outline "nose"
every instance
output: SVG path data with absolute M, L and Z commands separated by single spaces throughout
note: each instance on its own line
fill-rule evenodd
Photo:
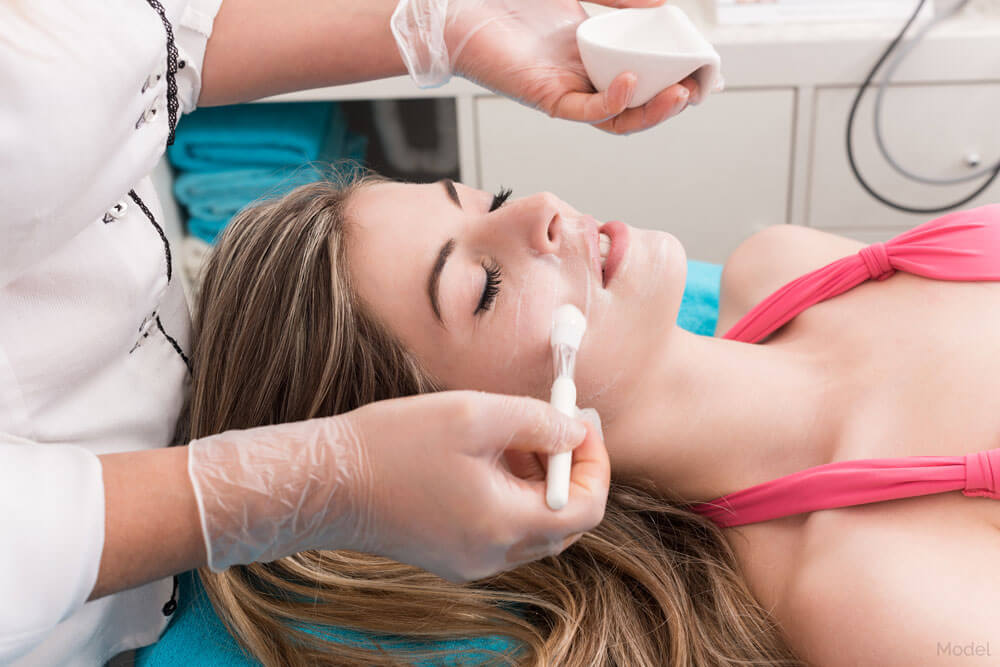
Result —
M 517 233 L 527 238 L 529 247 L 542 254 L 554 254 L 558 252 L 562 242 L 563 228 L 563 218 L 560 214 L 563 207 L 561 200 L 551 193 L 543 192 L 522 199 L 516 213 L 513 206 L 509 211 L 519 227 Z

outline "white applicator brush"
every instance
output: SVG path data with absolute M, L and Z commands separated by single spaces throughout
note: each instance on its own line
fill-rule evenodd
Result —
M 573 376 L 575 368 L 576 355 L 586 328 L 586 319 L 580 310 L 572 304 L 565 304 L 556 309 L 553 315 L 553 322 L 550 339 L 553 353 L 555 377 L 551 390 L 550 403 L 561 412 L 571 418 L 577 418 L 576 395 L 576 388 Z M 546 498 L 548 506 L 555 511 L 565 506 L 568 502 L 572 455 L 572 450 L 549 456 L 548 463 Z

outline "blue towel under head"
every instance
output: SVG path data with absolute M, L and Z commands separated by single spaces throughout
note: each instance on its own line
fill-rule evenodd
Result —
M 283 193 L 299 185 L 315 181 L 319 176 L 317 170 L 308 164 L 300 167 L 277 169 L 262 168 L 203 173 L 181 173 L 174 182 L 174 191 L 178 200 L 186 206 L 190 215 L 209 221 L 225 222 L 249 202 L 266 195 Z
M 341 106 L 325 102 L 308 103 L 260 103 L 201 108 L 181 119 L 177 128 L 174 144 L 168 148 L 168 159 L 180 170 L 200 172 L 245 167 L 280 167 L 310 162 L 318 158 L 329 129 L 347 131 Z
M 211 244 L 236 213 L 250 203 L 264 197 L 274 197 L 282 195 L 300 185 L 315 181 L 320 175 L 313 166 L 305 165 L 300 167 L 279 169 L 244 169 L 228 171 L 201 173 L 183 173 L 175 180 L 174 191 L 177 199 L 187 207 L 189 217 L 187 223 L 189 234 Z
M 171 667 L 178 665 L 193 667 L 251 667 L 260 664 L 241 653 L 236 642 L 228 633 L 211 606 L 204 590 L 191 572 L 180 577 L 179 606 L 170 625 L 158 643 L 137 651 L 136 667 Z M 715 328 L 718 314 L 718 300 L 722 266 L 689 260 L 685 289 L 677 321 L 679 326 L 698 334 L 711 336 Z M 491 651 L 503 652 L 514 648 L 513 640 L 499 636 L 442 642 L 436 644 L 454 650 L 449 661 L 435 663 L 447 665 L 479 665 L 491 662 Z M 321 636 L 358 645 L 365 645 L 369 642 L 362 633 L 345 629 L 328 627 L 315 630 Z M 411 644 L 419 647 L 435 646 L 430 642 Z
M 721 265 L 692 260 L 688 260 L 685 288 L 677 320 L 677 325 L 699 335 L 713 336 L 718 317 L 719 295 L 722 269 Z
M 315 164 L 304 164 L 299 166 L 278 168 L 235 169 L 215 172 L 182 172 L 174 182 L 174 192 L 177 200 L 186 206 L 189 217 L 187 222 L 189 234 L 211 244 L 233 216 L 247 205 L 261 198 L 280 196 L 301 185 L 318 180 L 324 176 Z M 368 140 L 363 136 L 349 133 L 340 138 L 339 144 L 343 152 L 338 157 L 348 161 L 332 165 L 334 170 L 345 175 L 352 170 L 363 160 Z

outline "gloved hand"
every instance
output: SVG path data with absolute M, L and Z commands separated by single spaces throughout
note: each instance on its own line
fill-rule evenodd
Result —
M 696 81 L 691 77 L 662 91 L 645 105 L 632 109 L 625 109 L 638 80 L 633 72 L 620 74 L 606 91 L 596 94 L 582 63 L 576 43 L 576 27 L 587 17 L 578 0 L 400 0 L 391 20 L 391 29 L 409 72 L 420 87 L 443 85 L 454 72 L 494 91 L 559 118 L 586 122 L 613 133 L 624 134 L 649 128 L 682 111 L 690 100 L 697 104 L 703 97 Z M 662 5 L 665 0 L 592 0 L 597 3 L 617 7 L 652 7 Z
M 610 467 L 602 439 L 594 427 L 565 417 L 547 404 L 534 399 L 466 391 L 438 393 L 375 403 L 336 417 L 222 433 L 193 441 L 189 446 L 189 474 L 196 493 L 211 568 L 218 571 L 235 564 L 266 561 L 313 548 L 346 549 L 375 554 L 417 566 L 454 582 L 473 581 L 545 556 L 557 554 L 602 520 L 609 487 Z M 544 475 L 524 467 L 525 458 L 570 450 L 574 449 L 569 504 L 556 513 L 546 506 Z

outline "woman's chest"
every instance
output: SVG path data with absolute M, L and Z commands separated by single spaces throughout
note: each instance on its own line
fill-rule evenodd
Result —
M 974 639 L 999 645 L 1000 581 L 996 570 L 1000 557 L 1000 527 L 980 518 L 975 507 L 997 502 L 949 493 L 812 513 L 807 520 L 788 523 L 794 549 L 786 554 L 776 552 L 768 538 L 776 533 L 773 527 L 754 526 L 744 543 L 753 546 L 753 552 L 739 554 L 752 592 L 783 629 L 793 650 L 810 664 L 869 664 L 875 658 L 854 662 L 838 653 L 832 658 L 831 637 L 844 637 L 857 630 L 868 645 L 893 652 L 892 645 L 907 646 L 910 653 L 933 656 L 920 664 L 933 664 L 935 642 L 957 641 L 955 629 L 968 627 L 963 643 Z M 762 558 L 775 558 L 768 567 L 762 567 Z M 844 646 L 858 654 L 856 646 Z
M 768 341 L 809 348 L 836 369 L 837 385 L 830 390 L 830 403 L 842 414 L 832 461 L 911 456 L 958 456 L 1000 446 L 1000 282 L 975 283 L 935 281 L 900 273 L 886 281 L 866 284 L 805 311 Z
M 900 274 L 885 282 L 867 284 L 801 314 L 768 342 L 822 346 L 846 378 L 833 401 L 845 407 L 832 461 L 914 456 L 958 456 L 1000 447 L 1000 283 L 942 283 Z M 727 536 L 759 601 L 779 616 L 804 574 L 848 578 L 863 563 L 868 572 L 890 575 L 904 562 L 944 563 L 955 572 L 969 572 L 969 586 L 975 586 L 975 576 L 996 577 L 983 563 L 980 553 L 991 553 L 990 563 L 1000 563 L 1000 500 L 966 497 L 958 491 L 828 510 L 728 530 Z

